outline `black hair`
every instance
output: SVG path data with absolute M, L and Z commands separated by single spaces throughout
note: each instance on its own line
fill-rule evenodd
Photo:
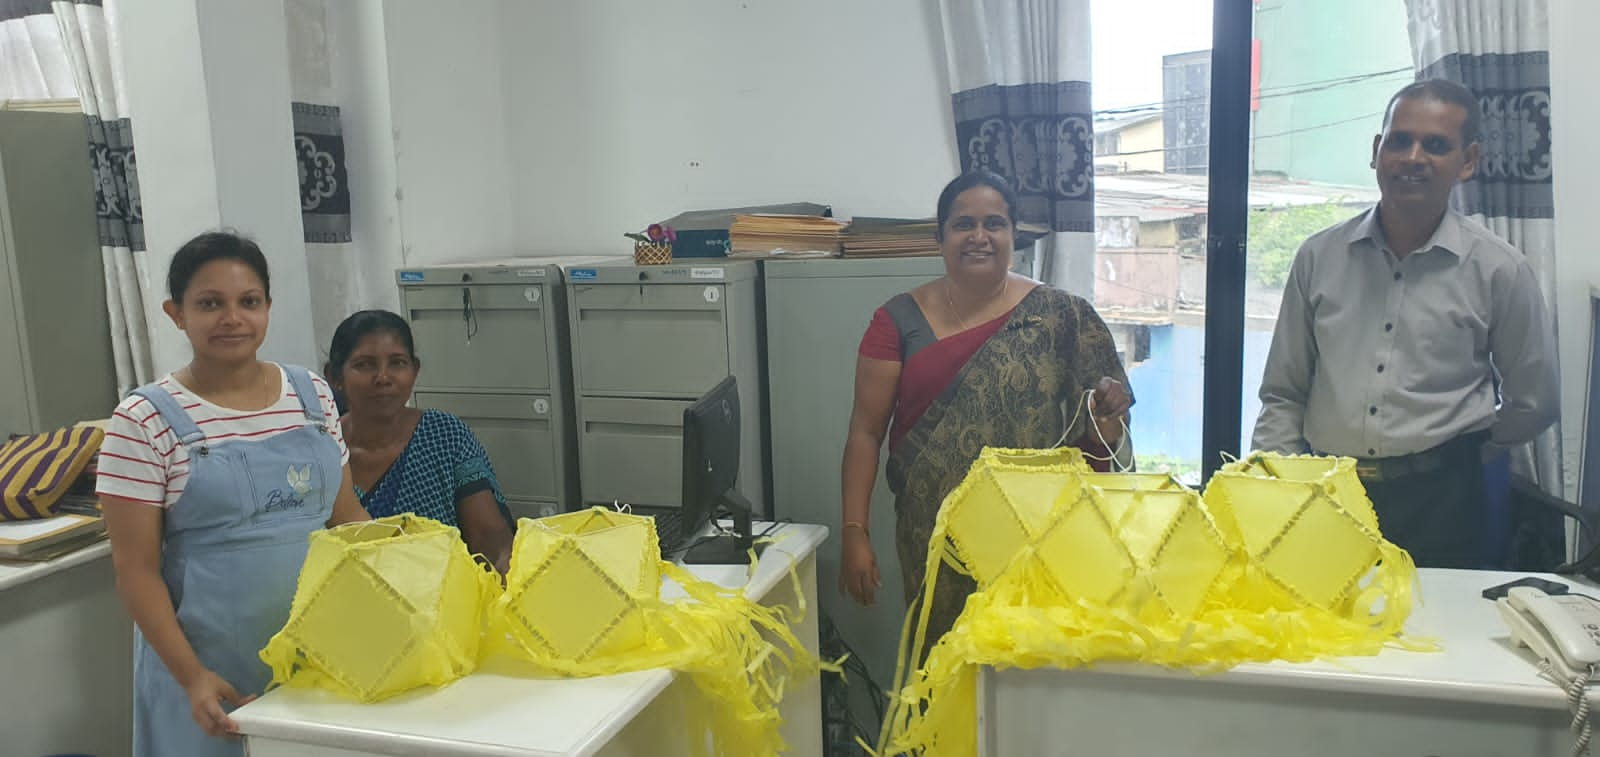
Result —
M 1404 98 L 1445 103 L 1459 106 L 1465 110 L 1466 118 L 1461 128 L 1462 147 L 1468 146 L 1481 140 L 1482 116 L 1478 98 L 1469 88 L 1453 80 L 1435 78 L 1415 82 L 1402 88 L 1394 94 L 1384 112 L 1383 128 L 1388 129 L 1397 103 Z
M 267 261 L 259 246 L 252 240 L 236 233 L 224 231 L 213 231 L 200 234 L 180 247 L 170 262 L 167 280 L 170 298 L 175 303 L 180 304 L 196 272 L 207 263 L 218 260 L 236 260 L 250 267 L 260 280 L 267 298 L 270 302 L 270 279 Z
M 398 314 L 385 310 L 374 309 L 360 311 L 349 316 L 341 322 L 334 332 L 329 349 L 327 362 L 324 367 L 324 376 L 331 382 L 339 382 L 344 367 L 357 347 L 364 338 L 375 333 L 391 333 L 399 338 L 411 359 L 416 360 L 413 335 L 409 324 Z
M 1013 226 L 1016 222 L 1016 198 L 1009 182 L 998 174 L 984 170 L 973 170 L 959 176 L 948 183 L 940 193 L 937 203 L 937 224 L 936 237 L 942 239 L 945 225 L 949 219 L 955 199 L 965 191 L 981 186 L 991 188 L 1000 194 L 1007 207 L 1007 215 Z

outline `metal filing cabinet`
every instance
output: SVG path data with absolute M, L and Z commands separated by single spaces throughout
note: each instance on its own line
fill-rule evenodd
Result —
M 95 213 L 94 185 L 86 150 L 87 136 L 81 114 L 0 111 L 0 440 L 10 433 L 41 433 L 83 421 L 108 417 L 117 403 L 116 379 L 105 295 L 105 281 Z
M 567 313 L 561 263 L 613 262 L 627 258 L 598 258 L 520 258 L 403 269 L 397 272 L 402 308 L 413 329 L 417 352 L 423 363 L 413 394 L 416 406 L 449 412 L 464 420 L 487 451 L 514 517 L 542 517 L 578 507 L 577 452 L 568 341 Z
M 578 425 L 581 498 L 584 504 L 674 507 L 681 505 L 682 413 L 692 402 L 730 374 L 737 378 L 741 413 L 741 451 L 738 487 L 761 514 L 767 512 L 768 487 L 764 457 L 765 438 L 758 316 L 760 295 L 754 262 L 719 260 L 658 266 L 566 266 Z

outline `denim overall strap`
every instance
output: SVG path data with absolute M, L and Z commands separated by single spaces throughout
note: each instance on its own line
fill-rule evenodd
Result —
M 290 384 L 297 396 L 308 421 L 319 425 L 324 423 L 326 417 L 320 399 L 310 375 L 309 371 L 298 366 L 280 365 L 288 377 Z
M 177 400 L 169 391 L 157 384 L 152 384 L 135 389 L 133 393 L 150 402 L 170 428 L 180 444 L 189 447 L 204 439 L 204 434 L 188 413 L 182 407 Z

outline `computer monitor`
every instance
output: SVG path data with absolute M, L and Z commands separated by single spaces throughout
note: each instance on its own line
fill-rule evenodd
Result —
M 750 550 L 761 551 L 753 544 L 752 523 L 752 504 L 737 490 L 740 456 L 740 408 L 736 378 L 728 376 L 686 409 L 683 416 L 682 454 L 683 458 L 681 517 L 687 533 L 696 534 L 725 510 L 733 520 L 732 531 L 695 539 L 683 558 L 685 564 L 748 564 Z

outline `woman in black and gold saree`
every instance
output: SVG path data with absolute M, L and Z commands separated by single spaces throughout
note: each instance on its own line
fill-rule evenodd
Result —
M 939 197 L 937 234 L 946 266 L 946 276 L 893 298 L 875 313 L 859 351 L 853 407 L 843 464 L 843 510 L 841 588 L 864 606 L 872 603 L 881 583 L 868 530 L 871 495 L 886 434 L 889 442 L 888 479 L 896 498 L 896 544 L 906 599 L 916 598 L 922 583 L 930 534 L 944 497 L 959 484 L 983 447 L 1044 448 L 1065 444 L 1082 448 L 1093 465 L 1104 470 L 1111 459 L 1132 461 L 1123 434 L 1132 397 L 1110 333 L 1091 305 L 1081 298 L 1010 272 L 1014 235 L 1014 198 L 1004 179 L 990 173 L 969 173 L 951 182 Z M 951 627 L 974 583 L 946 568 L 937 581 L 926 637 L 930 646 Z

